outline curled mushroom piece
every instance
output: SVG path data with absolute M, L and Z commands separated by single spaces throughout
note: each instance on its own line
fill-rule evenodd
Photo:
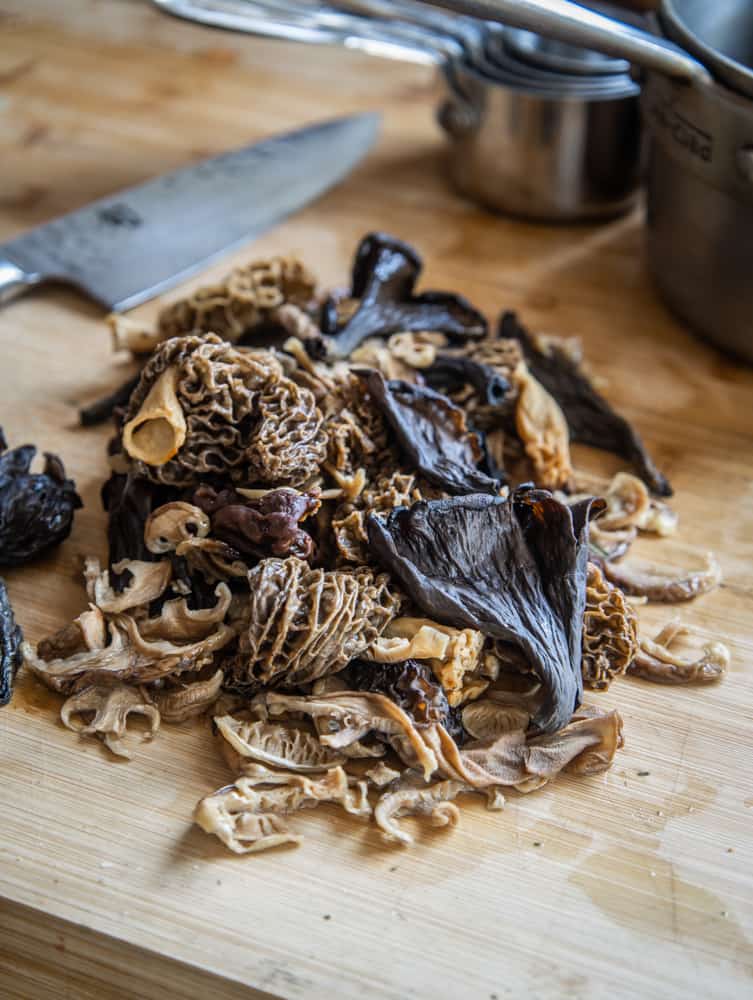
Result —
M 182 684 L 179 680 L 174 688 L 158 691 L 151 695 L 163 721 L 170 723 L 179 723 L 198 716 L 212 706 L 218 700 L 224 677 L 223 671 L 219 668 L 210 678 Z
M 513 380 L 518 392 L 515 416 L 517 432 L 534 467 L 536 482 L 545 488 L 558 489 L 567 485 L 572 475 L 572 466 L 570 457 L 568 424 L 557 402 L 532 375 L 525 363 L 521 361 L 513 373 Z
M 301 712 L 325 723 L 320 730 L 320 741 L 323 745 L 338 750 L 351 744 L 372 733 L 389 742 L 408 765 L 419 767 L 428 781 L 438 765 L 434 754 L 426 745 L 407 713 L 384 695 L 364 692 L 358 693 L 345 691 L 317 697 L 286 695 L 270 692 L 266 698 L 270 715 L 278 716 L 293 712 Z
M 442 333 L 456 339 L 477 338 L 483 336 L 487 328 L 485 318 L 460 295 L 428 291 L 417 296 L 414 291 L 422 266 L 420 258 L 414 249 L 402 241 L 383 233 L 371 233 L 362 240 L 356 252 L 352 276 L 351 299 L 359 300 L 344 321 L 335 301 L 331 299 L 324 305 L 322 325 L 325 333 L 332 335 L 334 350 L 339 357 L 347 357 L 366 338 L 375 335 L 384 337 L 395 333 L 432 331 Z
M 677 514 L 664 502 L 651 497 L 645 484 L 637 476 L 621 471 L 614 476 L 604 496 L 607 506 L 599 521 L 599 525 L 603 530 L 612 531 L 634 527 L 642 531 L 653 533 L 664 536 L 674 533 L 678 522 Z
M 675 576 L 671 575 L 665 570 L 654 565 L 642 570 L 623 563 L 603 562 L 602 569 L 605 577 L 627 594 L 637 597 L 644 597 L 649 601 L 665 603 L 673 603 L 688 600 L 711 591 L 721 582 L 722 576 L 721 567 L 712 553 L 706 553 L 703 560 L 704 564 L 702 569 Z
M 382 635 L 366 654 L 366 658 L 389 663 L 408 659 L 427 660 L 432 670 L 444 689 L 450 705 L 455 706 L 466 700 L 468 693 L 465 689 L 467 676 L 478 668 L 484 637 L 481 632 L 470 628 L 456 629 L 428 619 L 400 617 L 387 624 Z M 474 689 L 479 693 L 477 684 Z
M 61 707 L 61 719 L 66 727 L 81 734 L 98 736 L 115 755 L 127 758 L 131 755 L 123 741 L 129 716 L 135 714 L 145 716 L 149 723 L 149 738 L 155 734 L 160 724 L 160 713 L 141 689 L 120 683 L 114 685 L 98 684 L 88 686 L 70 696 Z M 83 722 L 78 716 L 93 715 L 89 722 Z
M 149 551 L 156 554 L 165 554 L 176 550 L 182 542 L 195 538 L 205 538 L 210 532 L 210 520 L 206 513 L 195 505 L 179 501 L 174 501 L 160 506 L 149 515 L 144 526 L 144 541 Z
M 187 671 L 198 671 L 212 661 L 214 654 L 235 638 L 235 631 L 227 625 L 218 624 L 206 638 L 193 643 L 179 644 L 165 640 L 149 641 L 142 636 L 134 618 L 125 614 L 116 614 L 108 623 L 109 642 L 101 647 L 92 649 L 85 648 L 67 656 L 44 661 L 27 642 L 22 645 L 24 662 L 30 671 L 53 690 L 68 694 L 76 688 L 93 684 L 111 684 L 116 680 L 144 683 Z
M 314 735 L 291 725 L 269 723 L 261 721 L 247 721 L 228 716 L 214 718 L 214 722 L 219 732 L 231 750 L 236 764 L 249 760 L 299 773 L 324 771 L 344 763 L 346 757 L 323 746 Z
M 162 595 L 167 587 L 172 576 L 172 567 L 170 561 L 149 562 L 134 560 L 123 560 L 113 565 L 113 571 L 118 574 L 128 571 L 132 580 L 120 593 L 116 593 L 110 584 L 110 574 L 108 570 L 102 571 L 98 560 L 90 557 L 86 559 L 84 572 L 89 599 L 102 611 L 108 614 L 120 613 L 136 607 L 148 604 Z
M 415 787 L 401 788 L 383 795 L 379 800 L 374 811 L 374 818 L 382 833 L 382 839 L 386 842 L 410 846 L 415 840 L 397 821 L 400 817 L 407 815 L 427 815 L 433 827 L 457 826 L 460 817 L 458 807 L 451 801 L 466 788 L 461 782 L 445 780 L 426 787 Z
M 303 808 L 312 808 L 323 802 L 339 803 L 349 814 L 365 818 L 371 815 L 366 783 L 361 781 L 353 790 L 342 767 L 334 767 L 319 777 L 310 777 L 300 774 L 281 774 L 268 771 L 262 776 L 263 784 L 257 779 L 247 776 L 238 777 L 235 783 L 200 801 L 195 812 L 195 821 L 205 832 L 214 834 L 235 853 L 251 853 L 286 844 L 297 844 L 302 839 L 287 828 L 281 817 Z
M 638 650 L 627 671 L 629 675 L 658 683 L 671 684 L 703 684 L 716 682 L 725 676 L 730 662 L 730 653 L 725 645 L 716 641 L 709 642 L 703 645 L 701 655 L 694 658 L 684 657 L 673 651 L 672 646 L 680 638 L 699 634 L 698 630 L 673 620 L 663 627 L 653 640 L 641 636 Z
M 225 618 L 231 606 L 232 594 L 226 583 L 219 583 L 215 589 L 217 600 L 216 606 L 196 610 L 188 608 L 187 598 L 179 598 L 165 602 L 158 617 L 145 619 L 139 623 L 139 630 L 142 637 L 148 640 L 160 639 L 175 642 L 194 642 L 206 639 Z

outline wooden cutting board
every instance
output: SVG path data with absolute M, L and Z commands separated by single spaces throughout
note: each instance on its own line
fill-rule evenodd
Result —
M 419 827 L 418 843 L 409 851 L 384 846 L 376 831 L 325 807 L 292 820 L 306 838 L 301 848 L 237 859 L 190 823 L 195 800 L 229 779 L 204 723 L 165 728 L 152 743 L 138 744 L 132 762 L 115 762 L 97 742 L 80 740 L 57 721 L 58 699 L 23 678 L 12 706 L 0 711 L 0 993 L 12 998 L 166 997 L 422 998 L 750 996 L 753 989 L 753 822 L 752 737 L 753 375 L 694 340 L 657 302 L 645 271 L 639 215 L 599 227 L 546 228 L 491 217 L 453 194 L 443 178 L 443 141 L 431 115 L 439 88 L 429 70 L 372 60 L 352 52 L 298 47 L 216 33 L 165 18 L 136 0 L 3 0 L 0 22 L 0 240 L 101 195 L 200 157 L 319 117 L 372 107 L 385 110 L 385 132 L 376 152 L 337 190 L 261 239 L 238 259 L 296 249 L 329 285 L 345 283 L 353 248 L 365 230 L 383 228 L 415 242 L 426 258 L 425 287 L 460 289 L 490 315 L 514 307 L 534 329 L 581 336 L 595 371 L 609 378 L 608 396 L 636 423 L 676 487 L 681 529 L 675 541 L 642 543 L 641 551 L 691 566 L 707 548 L 718 553 L 726 578 L 720 590 L 680 609 L 684 619 L 729 644 L 733 657 L 729 677 L 713 689 L 674 689 L 625 680 L 594 700 L 623 712 L 627 743 L 609 774 L 586 780 L 563 780 L 529 797 L 511 795 L 503 814 L 466 798 L 460 829 L 451 834 Z M 107 431 L 78 429 L 75 409 L 125 378 L 128 363 L 114 356 L 99 311 L 70 292 L 48 290 L 0 310 L 0 419 L 12 444 L 28 441 L 61 453 L 85 500 L 71 537 L 53 557 L 6 577 L 28 639 L 35 642 L 84 608 L 80 571 L 85 553 L 104 554 L 100 491 Z M 651 608 L 640 613 L 644 628 L 656 628 L 674 609 Z M 137 311 L 146 319 L 156 314 L 156 301 Z

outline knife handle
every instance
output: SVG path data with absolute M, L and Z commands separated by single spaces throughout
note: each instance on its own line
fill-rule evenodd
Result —
M 39 283 L 41 279 L 38 274 L 28 273 L 8 259 L 0 257 L 0 305 L 7 303 L 31 287 Z

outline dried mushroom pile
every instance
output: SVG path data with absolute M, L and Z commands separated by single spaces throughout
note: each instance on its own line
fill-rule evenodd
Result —
M 508 313 L 495 330 L 458 294 L 415 291 L 422 263 L 412 248 L 384 234 L 370 234 L 358 247 L 349 292 L 320 295 L 308 270 L 295 259 L 255 263 L 165 309 L 153 331 L 114 317 L 115 343 L 145 360 L 138 381 L 85 415 L 89 422 L 113 408 L 116 427 L 103 499 L 109 518 L 110 565 L 86 561 L 87 611 L 36 648 L 21 647 L 27 668 L 65 697 L 61 718 L 68 727 L 99 738 L 123 756 L 129 716 L 143 715 L 151 731 L 209 710 L 234 782 L 199 802 L 195 821 L 239 854 L 300 841 L 286 817 L 299 809 L 331 801 L 355 816 L 373 819 L 388 842 L 411 843 L 400 816 L 425 813 L 435 826 L 455 825 L 459 793 L 482 792 L 490 808 L 502 808 L 507 788 L 530 793 L 563 772 L 588 776 L 608 768 L 623 739 L 620 714 L 582 703 L 583 687 L 602 690 L 624 673 L 664 682 L 712 681 L 723 675 L 729 656 L 721 644 L 707 645 L 696 659 L 681 658 L 673 645 L 683 630 L 671 623 L 653 640 L 638 635 L 635 600 L 681 601 L 711 588 L 720 580 L 715 561 L 682 578 L 636 571 L 623 560 L 638 532 L 670 533 L 677 521 L 664 500 L 672 492 L 635 433 L 594 388 L 572 343 L 532 336 Z M 609 449 L 631 467 L 595 491 L 584 489 L 570 457 L 573 439 Z

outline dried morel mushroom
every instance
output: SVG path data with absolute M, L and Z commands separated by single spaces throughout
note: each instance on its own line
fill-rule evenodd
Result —
M 603 509 L 601 501 L 587 501 L 568 509 L 546 492 L 522 487 L 508 499 L 478 495 L 416 504 L 411 508 L 394 511 L 385 522 L 372 516 L 368 524 L 370 548 L 374 557 L 398 579 L 417 606 L 430 618 L 457 628 L 471 628 L 519 647 L 545 687 L 545 699 L 533 722 L 547 733 L 561 729 L 579 703 L 582 686 L 581 646 L 586 584 L 588 520 L 592 511 Z
M 376 576 L 364 566 L 350 571 L 311 569 L 306 562 L 292 556 L 284 560 L 270 558 L 264 560 L 248 574 L 249 597 L 238 641 L 238 651 L 232 662 L 233 680 L 239 684 L 275 684 L 300 685 L 340 670 L 352 659 L 365 651 L 399 609 L 400 597 L 391 589 L 387 575 Z
M 4 581 L 0 578 L 0 706 L 7 705 L 11 698 L 14 678 L 21 661 L 21 645 L 23 638 L 21 628 L 16 623 L 6 586 Z
M 598 566 L 589 562 L 588 567 L 585 616 L 584 614 L 582 672 L 585 685 L 597 689 L 606 689 L 615 677 L 624 674 L 638 651 L 637 628 L 637 619 L 634 611 L 626 601 L 623 592 L 606 580 Z
M 214 333 L 231 342 L 237 341 L 255 327 L 269 321 L 274 311 L 288 303 L 303 308 L 311 304 L 315 291 L 315 279 L 301 261 L 294 257 L 277 257 L 266 260 L 257 260 L 234 270 L 216 285 L 200 287 L 192 294 L 165 307 L 159 315 L 157 336 L 149 349 L 153 349 L 159 341 L 194 332 Z
M 305 560 L 312 555 L 314 546 L 312 537 L 298 524 L 316 512 L 321 504 L 315 495 L 286 488 L 271 490 L 258 499 L 248 499 L 232 489 L 217 490 L 204 483 L 194 493 L 192 502 L 211 517 L 211 535 L 231 546 L 242 555 L 260 558 L 269 555 L 277 556 L 294 555 Z
M 325 459 L 327 443 L 321 416 L 311 392 L 284 376 L 279 362 L 270 351 L 244 351 L 233 347 L 212 334 L 174 338 L 163 343 L 144 368 L 138 386 L 132 395 L 123 429 L 123 448 L 134 459 L 137 472 L 156 482 L 179 486 L 196 485 L 202 477 L 225 475 L 240 483 L 268 482 L 278 485 L 299 485 L 314 474 Z
M 366 518 L 371 514 L 385 514 L 400 506 L 407 506 L 423 497 L 415 482 L 415 476 L 395 472 L 388 477 L 381 477 L 351 500 L 346 499 L 339 505 L 332 518 L 331 525 L 339 554 L 345 561 L 361 564 L 368 562 L 368 537 L 366 529 Z
M 512 338 L 520 342 L 528 367 L 533 375 L 555 399 L 565 415 L 572 440 L 615 453 L 632 463 L 637 473 L 654 492 L 662 496 L 672 496 L 672 490 L 668 481 L 656 467 L 647 452 L 638 434 L 625 419 L 618 415 L 598 392 L 569 353 L 556 344 L 548 342 L 539 349 L 535 339 L 518 322 L 515 313 L 507 312 L 501 318 L 499 332 L 500 338 Z
M 27 563 L 64 540 L 70 534 L 75 510 L 83 506 L 73 481 L 66 478 L 63 463 L 57 456 L 45 452 L 45 463 L 42 473 L 31 473 L 30 468 L 37 449 L 32 445 L 26 445 L 10 450 L 0 427 L 0 566 L 11 567 Z
M 439 332 L 460 340 L 484 336 L 487 328 L 486 319 L 460 295 L 441 292 L 425 292 L 417 296 L 414 291 L 422 266 L 421 259 L 413 248 L 398 239 L 383 233 L 372 233 L 363 238 L 356 252 L 352 276 L 351 297 L 358 301 L 357 307 L 345 322 L 341 324 L 337 303 L 331 298 L 323 308 L 322 329 L 333 338 L 334 350 L 339 357 L 348 357 L 367 336 L 389 336 L 399 332 Z
M 411 465 L 431 483 L 451 494 L 484 493 L 497 493 L 501 483 L 485 474 L 478 467 L 484 456 L 479 440 L 466 426 L 464 412 L 446 397 L 432 390 L 397 380 L 386 382 L 380 372 L 371 371 L 365 378 L 371 396 L 394 431 L 400 448 Z

